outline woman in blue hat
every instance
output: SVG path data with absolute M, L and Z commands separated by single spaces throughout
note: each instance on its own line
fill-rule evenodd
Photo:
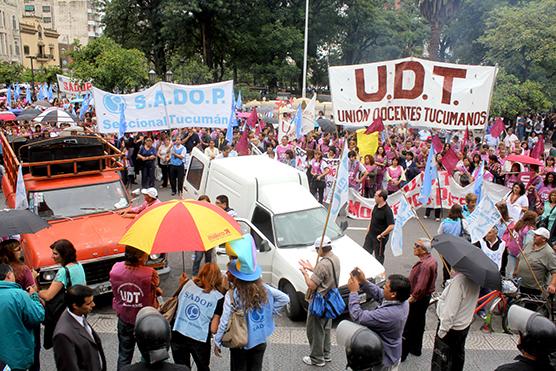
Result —
M 275 327 L 273 315 L 279 313 L 289 302 L 289 297 L 280 291 L 264 283 L 261 278 L 261 268 L 254 262 L 254 256 L 241 256 L 228 263 L 228 277 L 233 288 L 229 290 L 225 298 L 223 311 L 218 330 L 215 336 L 215 354 L 220 357 L 222 344 L 222 338 L 225 332 L 233 310 L 232 306 L 244 311 L 247 328 L 247 344 L 242 348 L 236 348 L 230 349 L 230 371 L 261 371 L 267 338 L 272 335 Z

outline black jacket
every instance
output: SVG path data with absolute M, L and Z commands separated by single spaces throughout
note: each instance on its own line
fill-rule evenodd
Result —
M 83 326 L 79 323 L 65 310 L 58 321 L 54 332 L 53 341 L 53 346 L 55 362 L 58 370 L 62 371 L 106 371 L 106 361 L 100 338 L 92 328 L 93 340 Z

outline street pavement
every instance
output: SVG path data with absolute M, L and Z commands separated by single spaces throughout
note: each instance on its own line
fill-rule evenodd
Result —
M 293 322 L 284 316 L 276 318 L 276 331 L 269 340 L 264 361 L 264 370 L 280 371 L 295 370 L 299 371 L 314 369 L 302 363 L 302 357 L 308 355 L 309 349 L 303 322 Z M 499 365 L 509 362 L 518 354 L 516 336 L 502 333 L 499 320 L 495 319 L 494 324 L 495 333 L 485 334 L 480 329 L 480 321 L 474 321 L 466 343 L 466 357 L 465 370 L 493 370 Z M 117 319 L 111 307 L 110 297 L 101 297 L 96 299 L 97 306 L 89 318 L 89 322 L 101 336 L 108 363 L 108 370 L 115 370 L 117 355 Z M 393 257 L 388 245 L 386 252 L 385 266 L 387 274 L 399 273 L 407 275 L 416 259 L 412 254 L 414 241 L 418 238 L 428 236 L 416 220 L 410 220 L 404 228 L 404 239 L 403 256 Z M 411 356 L 400 366 L 400 370 L 416 370 L 429 369 L 431 358 L 437 319 L 431 306 L 427 315 L 427 324 L 422 357 Z M 168 275 L 163 276 L 161 285 L 166 296 L 170 296 L 175 290 L 182 267 L 182 253 L 174 253 L 169 256 L 169 263 L 172 270 Z M 332 362 L 326 365 L 323 370 L 345 370 L 347 364 L 344 350 L 336 344 L 334 330 L 333 332 Z M 359 244 L 363 243 L 368 222 L 347 219 L 349 224 L 347 234 Z M 229 352 L 224 348 L 222 358 L 213 356 L 211 360 L 211 370 L 229 370 Z M 52 351 L 43 351 L 41 358 L 42 370 L 55 370 Z M 435 235 L 439 223 L 429 219 L 423 219 L 424 226 L 431 235 Z M 185 253 L 185 263 L 186 271 L 190 276 L 192 262 L 191 253 Z M 170 200 L 169 190 L 163 188 L 160 192 L 160 200 Z M 441 283 L 441 270 L 437 282 L 437 291 Z M 136 349 L 135 359 L 139 361 L 139 353 Z M 422 209 L 418 215 L 423 214 Z M 136 203 L 143 200 L 137 199 Z

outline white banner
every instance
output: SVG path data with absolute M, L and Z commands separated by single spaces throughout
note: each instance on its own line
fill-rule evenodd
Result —
M 449 209 L 452 205 L 457 204 L 463 205 L 465 202 L 465 195 L 469 193 L 473 193 L 474 182 L 465 187 L 461 187 L 446 171 L 439 172 L 440 187 L 438 187 L 436 179 L 433 183 L 433 192 L 427 205 L 424 205 L 418 200 L 422 183 L 423 175 L 422 173 L 416 177 L 402 188 L 401 190 L 389 195 L 387 201 L 396 217 L 400 204 L 400 200 L 404 197 L 404 193 L 410 205 L 416 209 L 425 206 L 435 208 L 440 208 Z M 352 189 L 350 189 L 347 213 L 348 217 L 354 219 L 371 220 L 371 211 L 375 204 L 374 199 L 368 199 L 363 197 Z M 510 189 L 492 182 L 483 181 L 483 194 L 488 196 L 495 203 L 500 201 L 510 190 Z
M 487 195 L 481 199 L 475 210 L 471 213 L 467 219 L 468 223 L 471 242 L 474 243 L 478 241 L 486 235 L 488 231 L 500 221 L 501 215 L 495 205 L 495 202 Z
M 463 65 L 436 62 L 411 57 L 397 60 L 357 65 L 329 67 L 331 93 L 334 110 L 334 117 L 337 124 L 363 126 L 369 125 L 373 120 L 380 116 L 386 124 L 410 123 L 416 125 L 445 129 L 464 130 L 468 125 L 470 129 L 483 129 L 488 119 L 489 105 L 496 74 L 496 67 Z
M 58 86 L 59 91 L 63 93 L 73 95 L 86 93 L 90 91 L 92 87 L 92 82 L 81 82 L 75 79 L 62 75 L 57 74 L 57 78 Z
M 127 127 L 127 132 L 150 131 L 189 127 L 227 128 L 233 100 L 233 80 L 218 83 L 194 86 L 189 86 L 160 82 L 141 92 L 124 95 L 119 95 L 106 92 L 94 87 L 92 89 L 95 102 L 98 127 L 98 131 L 102 133 L 114 133 L 118 132 L 120 117 L 120 111 L 123 104 Z

